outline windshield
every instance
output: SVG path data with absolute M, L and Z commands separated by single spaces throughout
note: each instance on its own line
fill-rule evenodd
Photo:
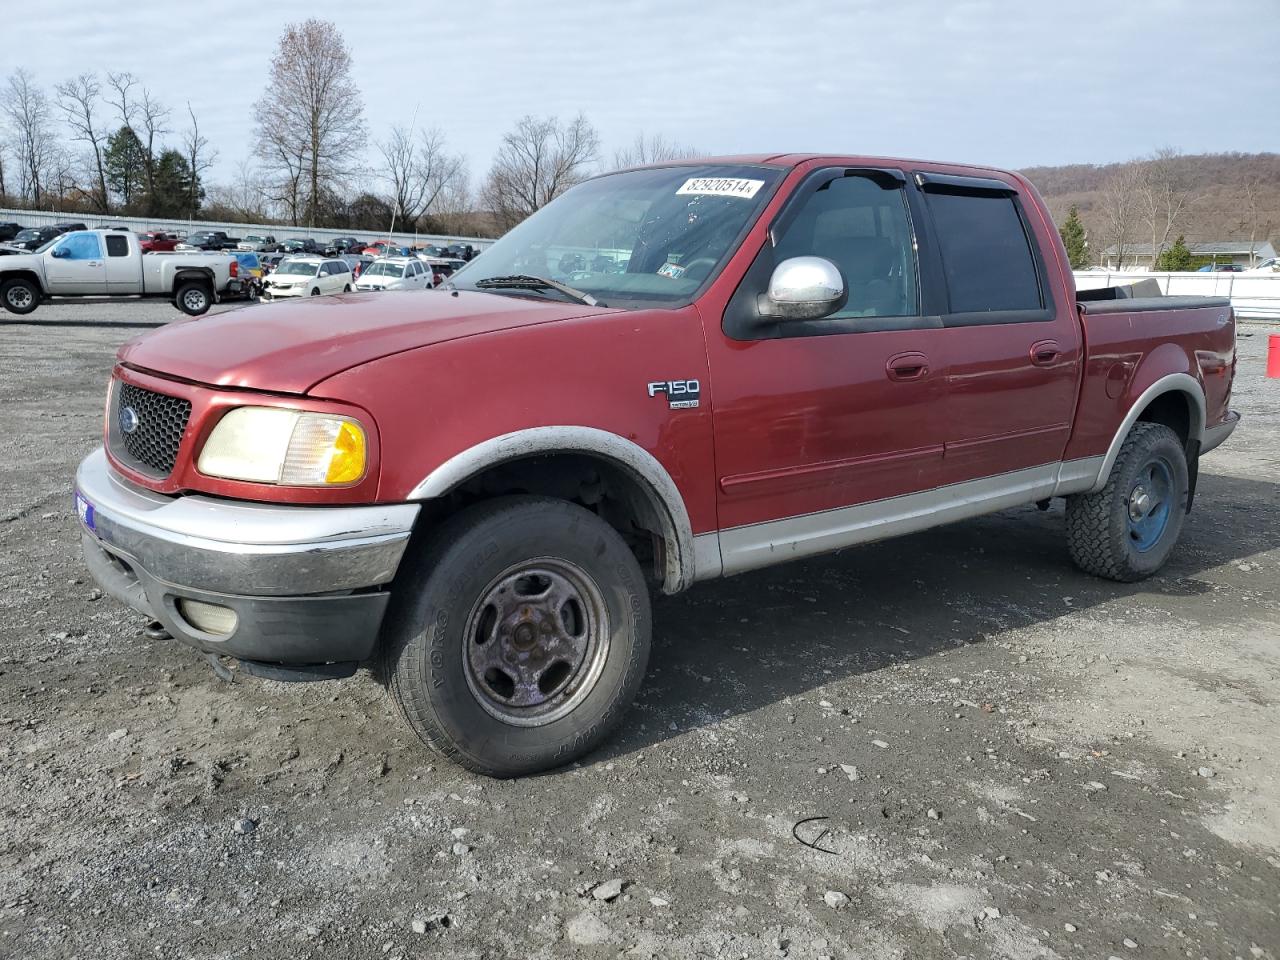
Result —
M 385 262 L 375 262 L 364 270 L 363 276 L 377 276 L 402 277 L 405 269 L 404 265 Z
M 686 302 L 720 269 L 740 235 L 763 207 L 780 176 L 779 170 L 759 166 L 707 164 L 636 170 L 596 178 L 575 187 L 506 234 L 479 258 L 454 274 L 451 286 L 475 290 L 478 280 L 523 274 L 557 280 L 612 306 L 618 301 L 675 303 Z
M 276 273 L 282 275 L 296 275 L 311 276 L 316 274 L 317 269 L 317 265 L 309 263 L 297 261 L 285 261 L 277 269 Z
M 244 238 L 244 242 L 262 242 L 264 239 L 264 237 L 256 235 L 249 235 Z
M 18 232 L 14 238 L 17 241 L 26 241 L 38 239 L 40 235 L 40 231 L 33 229 L 25 229 Z

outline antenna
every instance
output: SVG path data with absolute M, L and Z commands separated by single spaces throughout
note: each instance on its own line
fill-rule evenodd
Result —
M 410 165 L 412 165 L 412 154 L 414 149 L 413 138 L 416 126 L 416 120 L 420 104 L 420 101 L 415 103 L 415 107 L 411 120 L 409 131 Z M 400 208 L 400 196 L 394 198 L 391 220 L 388 232 L 387 241 L 388 247 L 392 242 L 392 235 L 394 231 L 394 226 L 397 214 Z M 407 168 L 405 172 L 406 182 L 409 172 Z M 416 223 L 415 225 L 415 237 L 416 235 Z

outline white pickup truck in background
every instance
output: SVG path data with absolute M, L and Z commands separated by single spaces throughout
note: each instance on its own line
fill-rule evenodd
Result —
M 144 253 L 135 234 L 126 231 L 84 230 L 64 234 L 29 254 L 17 254 L 0 258 L 0 305 L 13 314 L 25 315 L 33 312 L 41 302 L 54 298 L 125 297 L 170 299 L 180 311 L 192 316 L 202 315 L 222 296 L 240 293 L 239 264 L 233 255 L 206 253 Z

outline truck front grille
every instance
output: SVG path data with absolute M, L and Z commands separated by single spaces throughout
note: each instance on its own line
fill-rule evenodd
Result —
M 173 470 L 181 441 L 191 413 L 191 403 L 187 400 L 170 396 L 126 383 L 120 383 L 114 412 L 115 420 L 110 432 L 118 455 L 121 449 L 147 472 L 168 476 Z

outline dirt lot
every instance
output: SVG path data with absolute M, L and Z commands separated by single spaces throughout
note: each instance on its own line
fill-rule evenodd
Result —
M 69 486 L 76 462 L 96 444 L 111 354 L 136 328 L 176 317 L 168 305 L 41 309 L 34 324 L 0 324 L 0 461 L 0 957 L 31 958 L 535 957 L 888 958 L 1280 958 L 1280 382 L 1262 378 L 1267 326 L 1244 327 L 1235 404 L 1247 418 L 1230 443 L 1204 461 L 1198 505 L 1163 576 L 1128 587 L 1080 575 L 1066 558 L 1061 507 L 1017 510 L 931 533 L 715 583 L 657 604 L 653 671 L 618 739 L 579 767 L 514 783 L 482 780 L 430 756 L 408 735 L 370 674 L 328 684 L 224 683 L 184 647 L 144 640 L 139 619 L 96 591 L 81 566 Z

